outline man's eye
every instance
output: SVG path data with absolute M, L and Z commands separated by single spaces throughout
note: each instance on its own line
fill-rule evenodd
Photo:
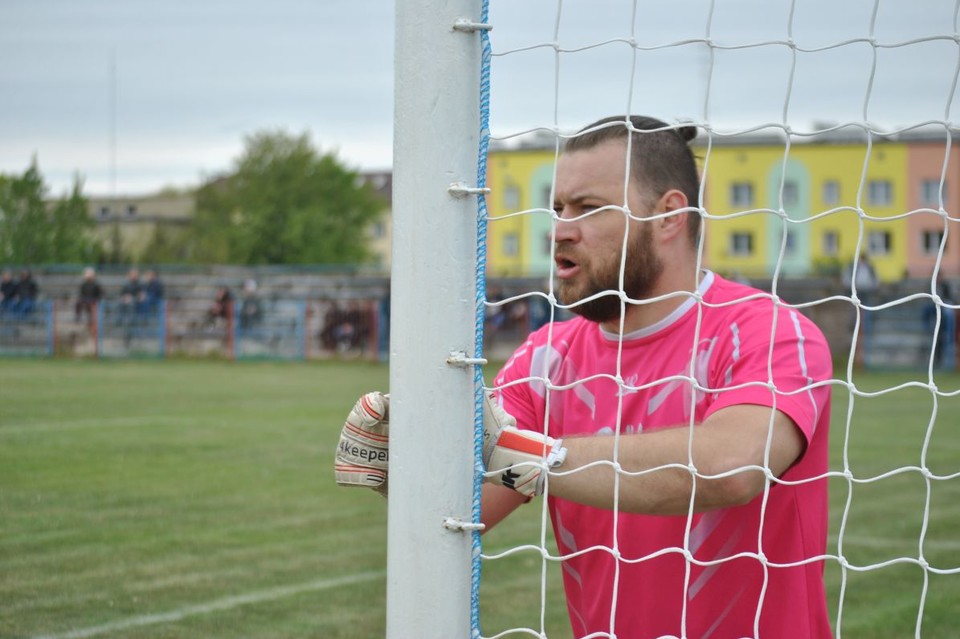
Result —
M 582 217 L 604 207 L 597 205 L 587 205 L 579 204 L 577 205 L 570 205 L 564 206 L 558 205 L 554 205 L 553 210 L 555 214 L 558 218 L 570 219 L 574 219 Z

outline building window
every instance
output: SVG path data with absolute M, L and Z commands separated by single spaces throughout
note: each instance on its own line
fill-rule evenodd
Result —
M 129 204 L 126 208 L 126 213 L 128 216 L 132 216 L 136 214 L 137 212 L 137 206 L 134 204 Z
M 791 256 L 795 254 L 797 248 L 796 231 L 789 225 L 785 230 L 781 230 L 780 235 L 780 239 L 784 247 L 784 256 Z M 774 248 L 779 251 L 779 244 Z M 783 240 L 784 234 L 786 234 L 785 241 Z
M 753 254 L 753 237 L 752 233 L 746 232 L 733 232 L 730 237 L 730 254 L 733 256 L 749 256 Z
M 99 215 L 102 217 L 106 217 L 110 215 L 110 210 L 109 206 L 104 205 L 99 208 Z
M 509 185 L 505 188 L 503 201 L 504 207 L 508 210 L 514 211 L 520 208 L 520 189 L 515 185 Z
M 503 255 L 506 257 L 515 257 L 519 255 L 519 239 L 517 233 L 508 233 L 503 236 Z
M 868 233 L 867 240 L 868 253 L 871 255 L 886 255 L 890 253 L 892 249 L 892 237 L 890 232 L 874 230 Z
M 889 206 L 892 202 L 892 183 L 888 180 L 872 180 L 868 182 L 868 201 L 871 205 L 880 206 Z
M 553 200 L 552 185 L 548 185 L 542 188 L 542 198 L 540 203 L 541 207 L 551 211 L 553 210 Z
M 822 198 L 825 205 L 836 205 L 840 203 L 840 183 L 836 180 L 828 180 L 823 183 L 822 192 Z
M 754 200 L 753 187 L 752 183 L 746 182 L 735 182 L 731 184 L 730 193 L 730 201 L 732 206 L 745 207 L 752 207 Z
M 822 251 L 825 256 L 830 257 L 835 257 L 839 255 L 840 247 L 840 236 L 838 232 L 830 230 L 832 231 L 825 231 L 822 236 Z
M 944 234 L 942 230 L 932 231 L 934 230 L 928 230 L 923 232 L 922 237 L 922 249 L 924 254 L 930 256 L 935 256 L 939 251 L 944 238 Z
M 786 233 L 786 238 L 784 250 L 784 254 L 787 256 L 791 256 L 795 254 L 796 250 L 796 234 L 788 229 Z
M 941 184 L 940 179 L 928 179 L 922 181 L 921 188 L 921 201 L 924 206 L 931 207 L 939 207 L 941 202 L 941 196 L 944 204 L 946 204 L 947 196 L 946 183 Z
M 799 202 L 799 187 L 797 183 L 793 181 L 787 181 L 783 183 L 782 192 L 782 205 L 785 207 L 791 207 L 796 206 Z

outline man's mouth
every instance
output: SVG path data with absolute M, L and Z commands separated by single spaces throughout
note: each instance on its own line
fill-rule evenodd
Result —
M 555 255 L 555 273 L 558 278 L 563 279 L 573 277 L 579 269 L 579 264 L 568 256 L 562 255 Z

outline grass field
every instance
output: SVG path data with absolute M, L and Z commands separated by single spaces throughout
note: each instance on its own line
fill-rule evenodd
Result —
M 70 361 L 0 360 L 0 637 L 130 637 L 371 638 L 384 636 L 386 508 L 382 499 L 370 491 L 337 489 L 332 480 L 332 452 L 346 411 L 363 390 L 387 387 L 387 367 L 363 363 L 232 363 L 211 361 Z M 960 478 L 936 479 L 960 472 L 960 398 L 940 397 L 933 437 L 926 439 L 934 398 L 926 388 L 908 388 L 875 396 L 857 396 L 847 434 L 848 393 L 839 385 L 835 390 L 832 470 L 848 468 L 857 480 L 831 479 L 831 554 L 838 554 L 838 533 L 842 524 L 846 571 L 833 559 L 826 564 L 830 603 L 834 616 L 843 593 L 842 636 L 878 639 L 915 636 L 920 600 L 925 602 L 920 636 L 930 639 L 960 636 Z M 540 554 L 522 552 L 484 564 L 481 619 L 486 636 L 514 627 L 540 628 Z M 536 502 L 484 538 L 485 553 L 496 553 L 518 543 L 538 543 L 541 511 Z M 558 569 L 551 562 L 547 571 L 545 630 L 550 639 L 569 638 Z M 856 378 L 858 388 L 870 392 L 897 385 L 905 376 L 872 374 Z M 960 389 L 960 376 L 937 377 L 942 392 Z M 896 468 L 920 466 L 923 455 L 932 478 L 917 471 L 893 472 Z M 845 523 L 842 518 L 850 491 L 853 497 Z

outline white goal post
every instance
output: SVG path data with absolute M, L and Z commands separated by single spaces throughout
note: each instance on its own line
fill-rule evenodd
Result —
M 390 349 L 391 443 L 390 496 L 388 509 L 387 636 L 392 639 L 416 637 L 468 637 L 470 632 L 471 573 L 478 545 L 474 524 L 474 414 L 476 383 L 475 346 L 477 231 L 477 160 L 480 141 L 480 3 L 473 0 L 405 0 L 396 4 L 395 118 L 393 192 L 393 240 Z

